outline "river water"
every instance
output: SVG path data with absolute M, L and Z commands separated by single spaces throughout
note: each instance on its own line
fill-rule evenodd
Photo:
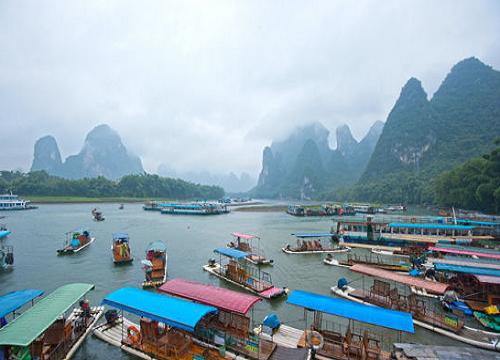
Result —
M 214 248 L 224 246 L 231 238 L 230 233 L 236 231 L 260 235 L 261 245 L 267 257 L 274 259 L 275 265 L 267 268 L 271 274 L 275 285 L 304 290 L 326 295 L 341 276 L 353 281 L 361 276 L 342 268 L 327 266 L 322 263 L 323 255 L 287 255 L 280 250 L 288 242 L 294 245 L 295 241 L 290 234 L 296 232 L 324 232 L 329 230 L 332 224 L 329 218 L 298 218 L 277 212 L 232 212 L 226 215 L 214 216 L 171 216 L 142 210 L 142 204 L 126 204 L 123 210 L 118 210 L 118 204 L 61 204 L 57 205 L 42 205 L 36 210 L 1 213 L 7 217 L 0 221 L 7 224 L 12 233 L 4 242 L 14 246 L 15 268 L 9 272 L 0 271 L 0 294 L 25 288 L 40 288 L 47 294 L 62 285 L 73 282 L 87 282 L 95 284 L 96 288 L 88 296 L 93 304 L 100 302 L 105 295 L 121 287 L 140 287 L 143 277 L 140 261 L 143 257 L 147 245 L 150 241 L 163 240 L 167 245 L 169 279 L 181 277 L 228 288 L 228 284 L 201 270 L 209 258 L 218 258 L 213 252 Z M 254 322 L 259 322 L 270 312 L 276 312 L 282 321 L 296 327 L 304 327 L 303 310 L 287 304 L 284 300 L 263 301 L 254 306 Z M 70 256 L 56 256 L 56 250 L 62 246 L 66 232 L 81 227 L 88 227 L 97 240 L 81 253 Z M 90 335 L 77 354 L 76 359 L 126 359 L 130 357 L 117 348 L 108 345 Z M 401 335 L 380 328 L 373 330 L 387 342 L 404 341 L 431 344 L 461 344 L 417 327 L 414 335 Z M 111 257 L 111 236 L 112 232 L 127 232 L 131 239 L 131 249 L 136 261 L 131 266 L 114 266 Z M 107 220 L 98 223 L 91 220 L 90 210 L 99 206 Z M 355 286 L 369 286 L 370 279 L 360 279 L 354 282 Z M 326 322 L 346 324 L 343 320 L 332 317 L 325 317 Z M 364 250 L 355 250 L 361 254 Z M 309 314 L 309 323 L 313 317 Z

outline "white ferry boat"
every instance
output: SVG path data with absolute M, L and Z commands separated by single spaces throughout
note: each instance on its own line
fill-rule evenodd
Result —
M 23 210 L 34 209 L 37 207 L 32 205 L 31 204 L 29 200 L 27 200 L 19 199 L 17 195 L 9 194 L 0 194 L 0 210 Z

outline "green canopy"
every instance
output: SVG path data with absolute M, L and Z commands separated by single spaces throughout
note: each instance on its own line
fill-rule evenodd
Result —
M 0 330 L 0 345 L 28 346 L 48 328 L 53 323 L 75 303 L 88 292 L 94 288 L 94 284 L 76 283 L 62 286 L 41 300 L 32 307 Z

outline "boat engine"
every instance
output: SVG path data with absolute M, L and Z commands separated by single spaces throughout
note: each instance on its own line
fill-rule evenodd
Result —
M 211 258 L 210 260 L 209 258 L 208 265 L 210 267 L 215 267 L 216 261 L 215 259 Z
M 5 260 L 5 263 L 8 265 L 13 265 L 14 263 L 14 257 L 13 253 L 7 253 Z
M 111 310 L 107 310 L 104 315 L 106 320 L 106 323 L 110 325 L 114 324 L 118 319 L 118 311 L 115 309 L 109 309 Z

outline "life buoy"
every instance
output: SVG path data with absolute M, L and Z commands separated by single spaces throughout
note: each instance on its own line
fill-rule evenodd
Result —
M 129 340 L 132 344 L 138 344 L 141 342 L 142 338 L 140 331 L 134 326 L 133 327 L 132 325 L 127 328 L 127 336 Z

